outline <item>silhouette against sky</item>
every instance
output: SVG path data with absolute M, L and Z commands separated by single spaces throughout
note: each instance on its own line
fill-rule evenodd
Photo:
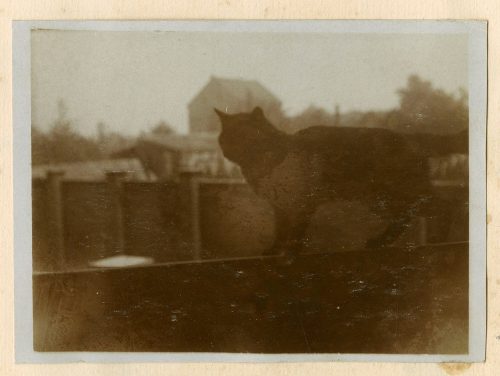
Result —
M 226 33 L 125 31 L 60 31 L 38 30 L 32 32 L 32 123 L 44 130 L 48 130 L 58 115 L 58 101 L 63 100 L 75 129 L 84 134 L 95 134 L 98 122 L 104 122 L 107 130 L 133 135 L 150 128 L 162 120 L 167 122 L 180 132 L 186 132 L 188 128 L 187 104 L 209 80 L 212 76 L 258 80 L 282 101 L 285 113 L 290 116 L 298 114 L 312 104 L 333 112 L 336 103 L 342 112 L 357 110 L 387 110 L 398 106 L 397 89 L 405 86 L 409 75 L 416 74 L 448 92 L 456 92 L 460 87 L 468 88 L 468 65 L 467 36 L 463 34 L 372 34 L 294 33 Z

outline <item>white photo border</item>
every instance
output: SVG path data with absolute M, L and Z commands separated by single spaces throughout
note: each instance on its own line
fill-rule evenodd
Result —
M 468 20 L 340 20 L 241 21 L 193 20 L 189 21 L 13 21 L 13 152 L 14 198 L 14 235 L 15 355 L 16 363 L 53 363 L 86 362 L 112 363 L 149 362 L 316 362 L 335 361 L 358 362 L 481 362 L 485 360 L 486 333 L 486 132 L 487 110 L 487 22 Z M 31 32 L 35 29 L 106 31 L 168 31 L 247 32 L 398 33 L 431 33 L 468 34 L 469 110 L 469 260 L 469 353 L 452 355 L 347 354 L 268 354 L 202 353 L 80 352 L 34 352 L 33 345 L 32 251 L 31 166 Z

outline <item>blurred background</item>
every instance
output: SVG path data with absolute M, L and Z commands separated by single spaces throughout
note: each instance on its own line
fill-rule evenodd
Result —
M 244 182 L 238 167 L 223 157 L 217 141 L 220 124 L 213 107 L 232 113 L 249 111 L 260 105 L 269 121 L 288 134 L 315 125 L 350 127 L 379 127 L 405 133 L 453 134 L 468 128 L 467 69 L 467 39 L 461 35 L 307 34 L 217 33 L 92 32 L 39 30 L 32 33 L 32 163 L 33 189 L 33 251 L 35 271 L 72 270 L 98 266 L 164 262 L 246 257 L 259 255 L 272 244 L 274 237 L 274 216 L 269 204 L 256 196 Z M 335 202 L 319 209 L 308 230 L 307 252 L 360 250 L 367 239 L 383 229 L 384 223 L 358 202 Z M 451 155 L 443 158 L 429 160 L 433 182 L 442 195 L 461 204 L 451 217 L 427 219 L 425 242 L 463 241 L 467 239 L 468 155 Z M 417 220 L 399 244 L 415 243 L 422 230 Z M 454 221 L 449 232 L 440 231 L 439 221 Z

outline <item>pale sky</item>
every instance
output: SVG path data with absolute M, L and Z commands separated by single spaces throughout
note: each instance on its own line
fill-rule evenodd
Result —
M 296 33 L 159 32 L 147 31 L 49 31 L 39 30 L 32 33 L 32 119 L 34 124 L 46 131 L 57 116 L 57 104 L 60 99 L 64 100 L 69 118 L 82 134 L 95 134 L 97 122 L 104 122 L 108 130 L 134 135 L 164 119 L 182 133 L 188 129 L 187 104 L 209 80 L 212 76 L 258 80 L 281 100 L 286 113 L 293 116 L 312 104 L 332 112 L 335 104 L 339 104 L 341 112 L 353 110 L 385 110 L 398 106 L 397 89 L 405 86 L 409 74 L 416 74 L 449 92 L 468 87 L 467 38 L 466 34 L 372 34 Z

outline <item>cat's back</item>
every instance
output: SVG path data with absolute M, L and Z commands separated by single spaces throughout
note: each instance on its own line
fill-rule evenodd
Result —
M 389 130 L 380 128 L 339 127 L 329 126 L 323 126 L 319 125 L 310 127 L 296 132 L 293 136 L 293 145 L 295 149 L 317 154 L 318 153 L 330 153 L 337 154 L 345 152 L 351 155 L 356 154 L 360 154 L 366 156 L 367 154 L 378 153 L 382 154 L 403 152 L 406 147 L 406 143 L 401 135 Z
M 298 155 L 309 161 L 309 167 L 323 178 L 323 183 L 332 184 L 337 192 L 347 195 L 361 195 L 371 191 L 377 187 L 385 189 L 400 180 L 412 184 L 427 181 L 426 160 L 412 149 L 403 135 L 386 129 L 376 128 L 363 128 L 314 126 L 295 133 L 293 143 L 293 148 Z

